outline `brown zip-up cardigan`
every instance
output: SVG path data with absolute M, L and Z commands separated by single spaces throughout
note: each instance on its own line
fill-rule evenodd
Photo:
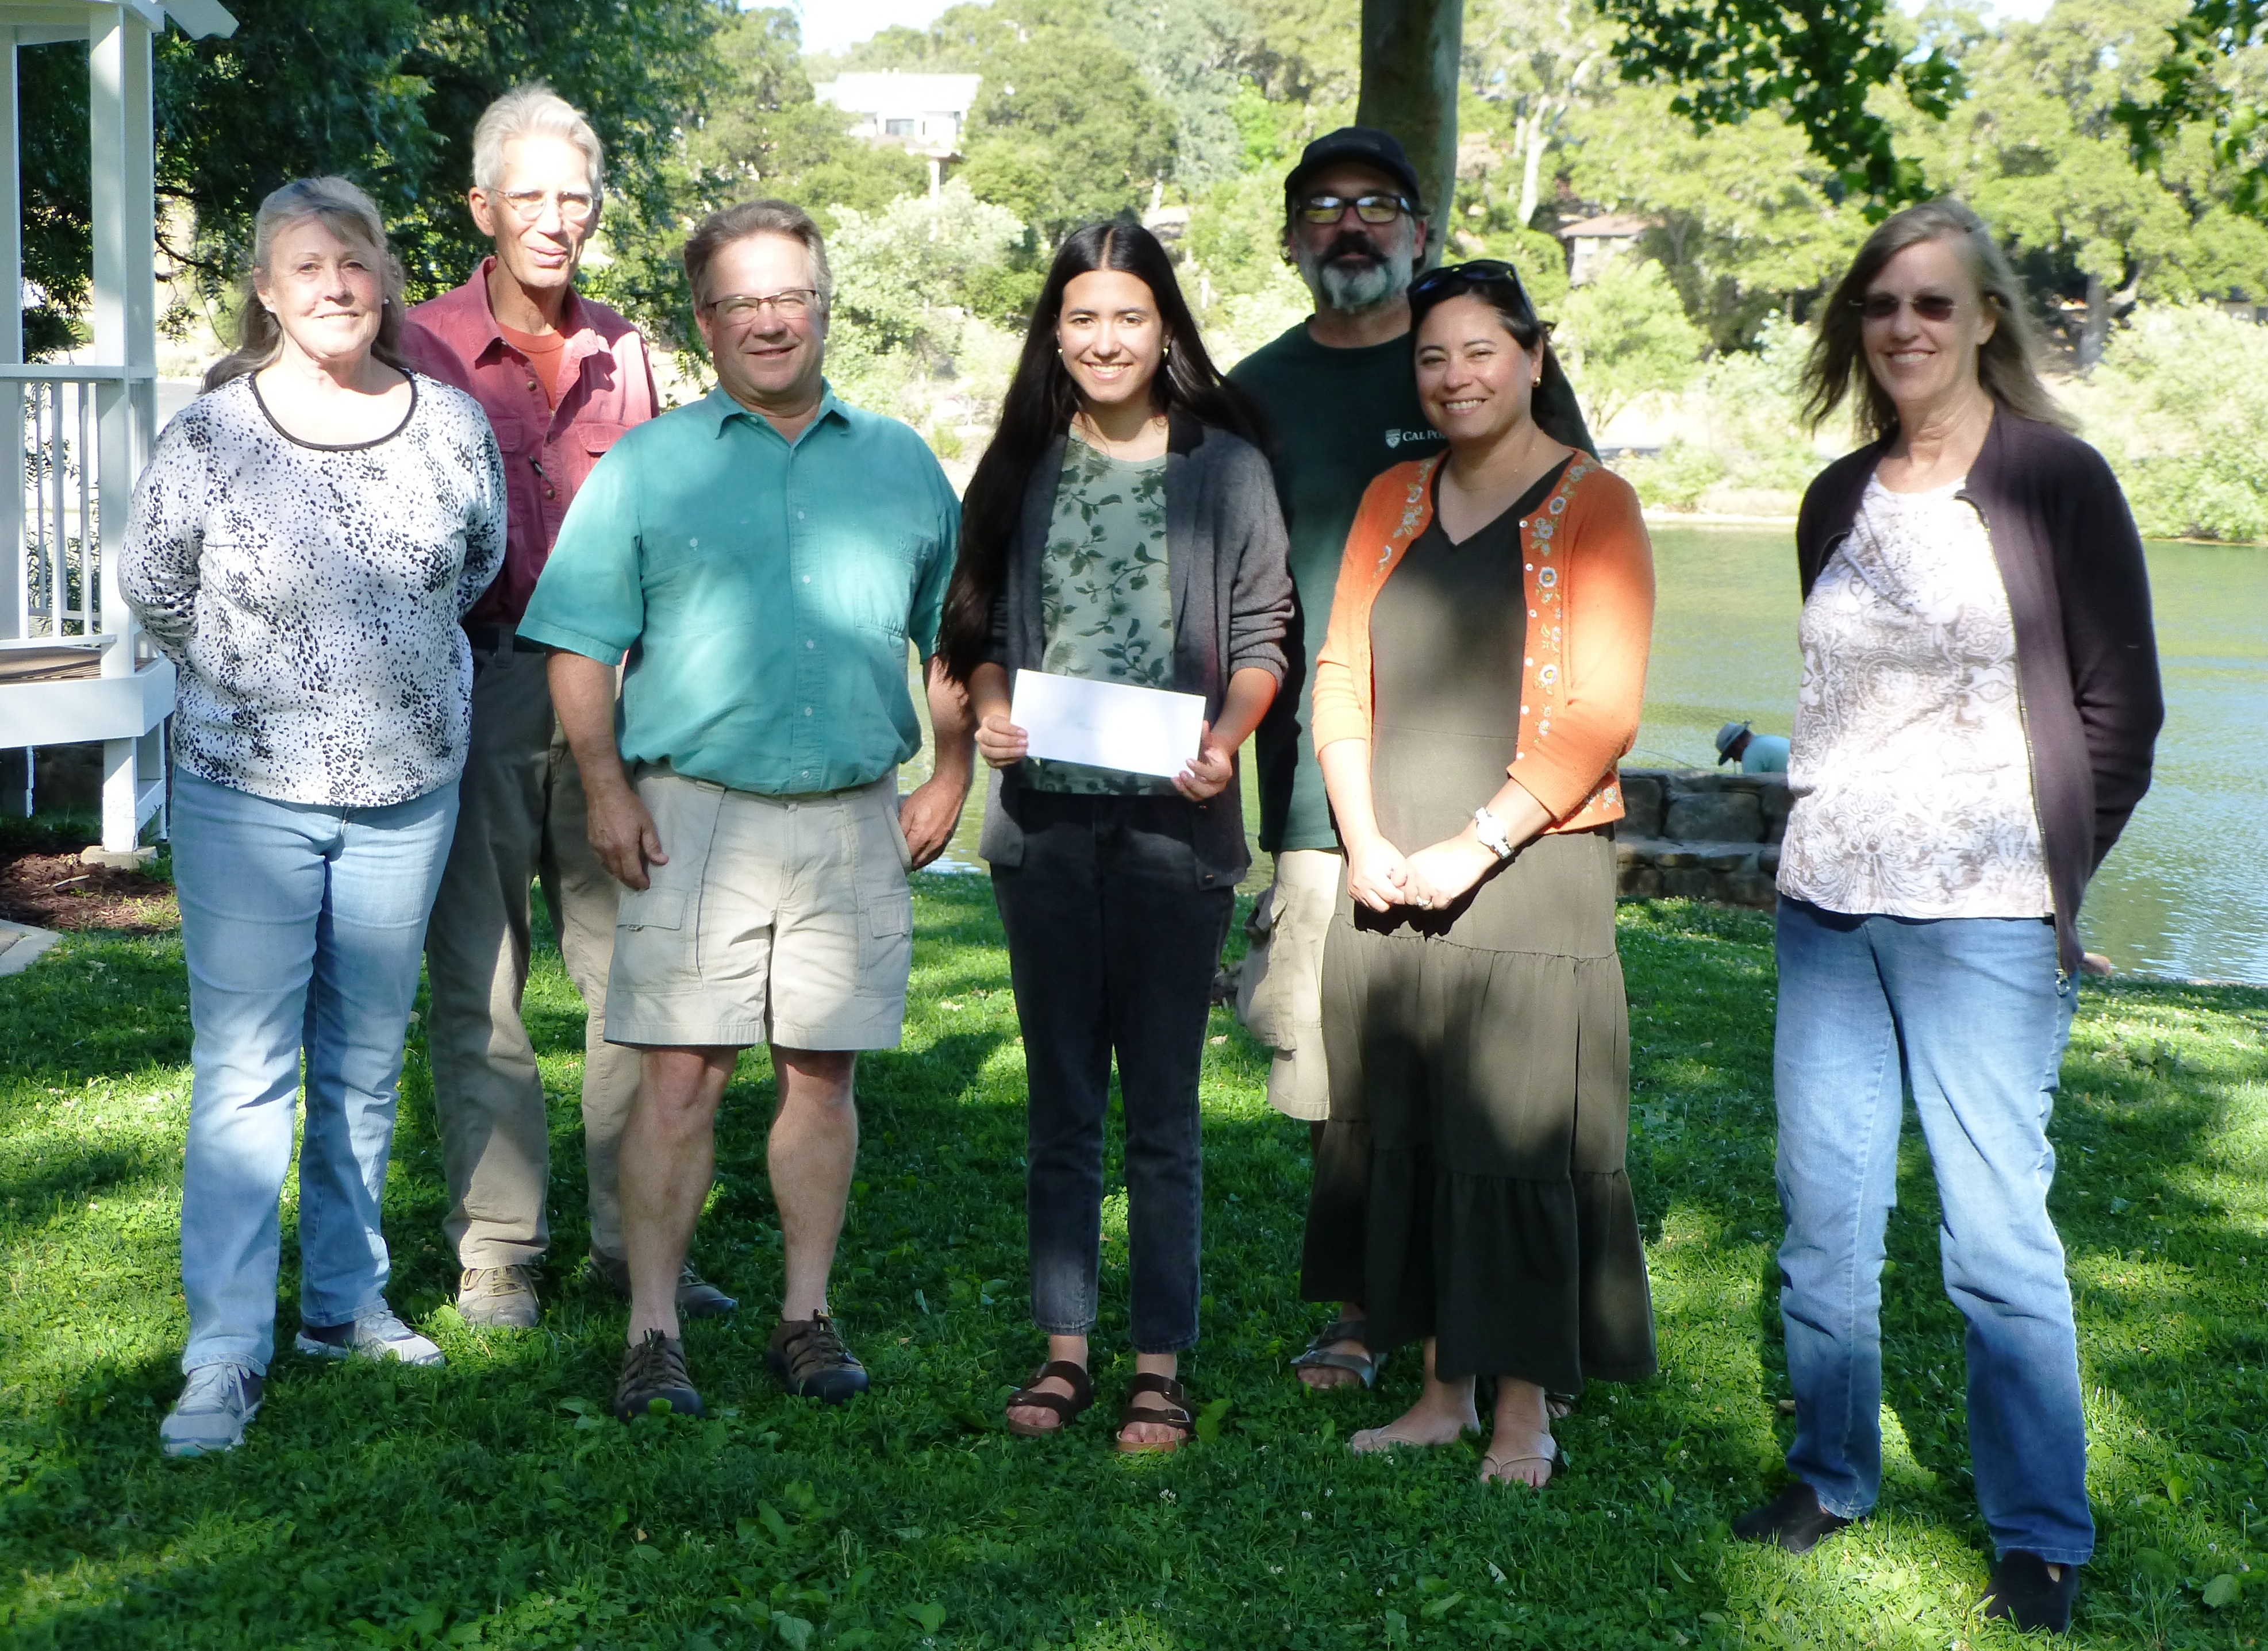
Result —
M 1999 407 L 1962 493 L 1983 517 L 2014 619 L 2020 708 L 2054 908 L 2060 968 L 2073 973 L 2082 962 L 2076 921 L 2088 884 L 2150 784 L 2154 743 L 2164 716 L 2142 544 L 2122 492 L 2102 455 L 2078 437 Z M 1867 481 L 1889 444 L 1887 437 L 1838 459 L 1813 481 L 1803 499 L 1796 532 L 1800 586 L 1806 600 L 1830 554 L 1852 528 Z

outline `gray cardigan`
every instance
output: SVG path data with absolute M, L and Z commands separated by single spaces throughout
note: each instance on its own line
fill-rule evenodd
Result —
M 1287 539 L 1269 463 L 1257 448 L 1232 434 L 1176 414 L 1169 423 L 1166 478 L 1167 563 L 1174 624 L 1174 688 L 1205 698 L 1207 721 L 1217 719 L 1230 678 L 1240 669 L 1258 667 L 1282 683 L 1287 668 L 1284 641 L 1293 611 L 1293 589 L 1286 561 Z M 1040 573 L 1065 454 L 1065 438 L 1058 437 L 1032 471 L 994 613 L 992 645 L 987 659 L 1009 671 L 1040 667 L 1044 655 Z M 1185 805 L 1192 811 L 1192 841 L 1202 887 L 1234 886 L 1249 867 L 1239 782 L 1234 779 L 1218 796 Z M 1022 863 L 1021 786 L 1014 770 L 994 770 L 980 838 L 980 854 L 996 865 L 1013 867 Z

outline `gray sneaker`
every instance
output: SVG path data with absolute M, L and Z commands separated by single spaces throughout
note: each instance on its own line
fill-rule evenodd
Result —
M 304 1355 L 333 1359 L 363 1358 L 379 1361 L 391 1359 L 412 1365 L 435 1367 L 446 1363 L 439 1347 L 432 1341 L 412 1329 L 384 1305 L 350 1324 L 325 1326 L 302 1325 L 294 1340 L 295 1349 Z
M 737 1310 L 737 1300 L 701 1277 L 688 1259 L 682 1266 L 675 1292 L 675 1308 L 681 1317 L 701 1318 L 728 1317 Z M 613 1257 L 593 1249 L 588 1253 L 592 1273 L 618 1297 L 628 1302 L 631 1294 L 627 1259 Z
M 534 1267 L 523 1265 L 463 1268 L 456 1305 L 467 1323 L 476 1327 L 519 1331 L 534 1329 L 539 1321 L 540 1305 L 533 1283 Z
M 247 1367 L 232 1363 L 217 1363 L 200 1367 L 189 1373 L 179 1400 L 160 1423 L 160 1446 L 168 1457 L 189 1457 L 232 1450 L 242 1442 L 246 1427 L 260 1409 L 264 1388 L 264 1378 Z

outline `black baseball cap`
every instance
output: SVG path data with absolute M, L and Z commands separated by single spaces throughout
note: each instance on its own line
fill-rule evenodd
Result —
M 1401 143 L 1391 134 L 1374 128 L 1350 125 L 1328 133 L 1309 143 L 1286 178 L 1285 187 L 1287 214 L 1309 175 L 1334 163 L 1352 162 L 1372 166 L 1397 180 L 1421 217 L 1425 211 L 1418 179 Z

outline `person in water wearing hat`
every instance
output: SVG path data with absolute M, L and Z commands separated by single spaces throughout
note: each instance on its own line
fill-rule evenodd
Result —
M 1320 1134 L 1329 1109 L 1320 997 L 1323 943 L 1343 881 L 1343 861 L 1311 736 L 1311 682 L 1350 529 L 1369 482 L 1394 465 L 1442 451 L 1443 439 L 1421 410 L 1412 366 L 1409 286 L 1427 260 L 1428 231 L 1418 176 L 1397 139 L 1376 128 L 1346 126 L 1311 142 L 1285 179 L 1283 254 L 1313 294 L 1314 313 L 1246 358 L 1228 375 L 1268 415 L 1276 444 L 1273 466 L 1300 611 L 1285 640 L 1290 671 L 1255 740 L 1262 847 L 1274 856 L 1274 877 L 1247 928 L 1250 943 L 1239 982 L 1239 1011 L 1249 1032 L 1273 1052 L 1268 1090 L 1270 1105 Z M 1340 1302 L 1334 1319 L 1293 1361 L 1301 1380 L 1314 1389 L 1372 1382 L 1376 1373 L 1360 1303 Z M 1538 419 L 1571 446 L 1594 451 L 1572 392 L 1554 362 L 1533 399 Z
M 1719 754 L 1719 767 L 1728 761 L 1739 762 L 1742 774 L 1786 774 L 1791 742 L 1785 737 L 1755 734 L 1749 722 L 1724 723 L 1714 739 Z

